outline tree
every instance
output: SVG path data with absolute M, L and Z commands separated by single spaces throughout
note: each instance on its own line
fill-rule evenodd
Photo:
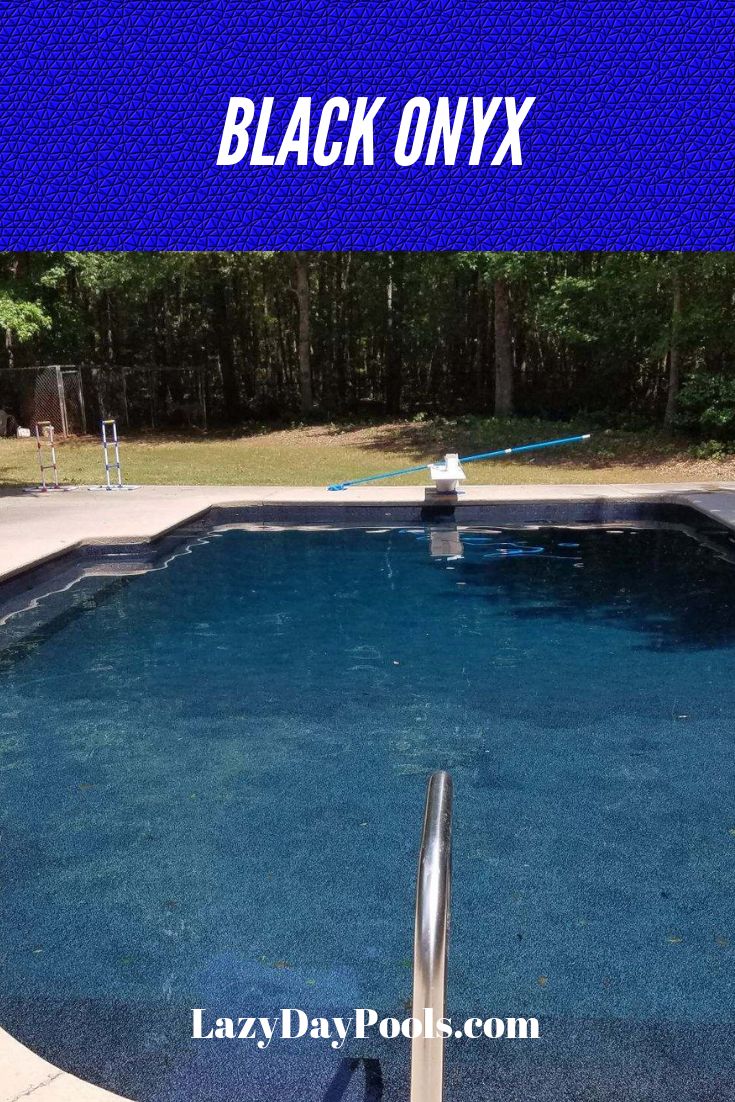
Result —
M 24 278 L 25 274 L 23 260 L 27 254 L 10 253 L 5 256 L 4 273 L 0 268 L 0 328 L 5 332 L 5 346 L 7 358 L 7 366 L 13 367 L 15 363 L 15 344 L 27 342 L 51 326 L 51 319 L 32 294 L 28 294 L 28 288 Z
M 402 341 L 403 331 L 402 308 L 402 278 L 404 267 L 403 254 L 387 253 L 386 313 L 385 384 L 385 403 L 387 413 L 391 416 L 398 417 L 401 411 L 402 369 Z
M 677 403 L 681 382 L 681 365 L 682 349 L 681 345 L 682 307 L 682 273 L 680 264 L 675 263 L 672 272 L 672 299 L 669 348 L 669 369 L 667 399 L 664 419 L 664 423 L 667 428 L 672 428 L 675 424 L 677 408 Z
M 419 415 L 520 414 L 560 419 L 577 417 L 614 425 L 642 422 L 673 424 L 679 390 L 688 395 L 687 425 L 723 436 L 733 419 L 725 409 L 725 429 L 718 418 L 735 376 L 735 258 L 732 254 L 616 253 L 165 253 L 0 253 L 0 343 L 6 334 L 6 355 L 0 361 L 0 407 L 20 411 L 26 380 L 2 367 L 57 363 L 96 365 L 84 375 L 91 420 L 103 405 L 112 412 L 129 412 L 130 427 L 178 425 L 204 404 L 211 426 L 289 419 L 300 409 L 306 417 L 318 407 L 336 418 L 370 410 L 397 418 Z M 707 404 L 699 421 L 689 407 L 697 394 Z
M 495 389 L 494 412 L 497 417 L 506 417 L 513 414 L 513 348 L 510 312 L 510 296 L 507 280 L 499 276 L 494 282 L 495 371 Z
M 310 284 L 309 279 L 309 256 L 303 252 L 294 253 L 296 276 L 296 292 L 298 307 L 298 358 L 299 368 L 301 413 L 310 414 L 314 407 L 312 387 L 311 352 Z
M 230 423 L 235 423 L 240 419 L 241 408 L 238 373 L 236 367 L 233 340 L 234 327 L 230 318 L 231 280 L 231 267 L 228 254 L 211 253 L 210 258 L 212 269 L 212 277 L 209 281 L 211 298 L 216 348 L 222 379 L 222 389 L 224 406 L 227 419 Z M 225 264 L 221 263 L 224 255 Z

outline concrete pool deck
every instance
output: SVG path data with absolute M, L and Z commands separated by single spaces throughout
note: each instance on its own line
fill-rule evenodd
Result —
M 71 488 L 46 494 L 11 491 L 0 492 L 0 582 L 87 543 L 150 541 L 199 516 L 213 506 L 273 504 L 285 505 L 423 505 L 425 486 L 397 487 L 388 485 L 359 487 L 336 493 L 315 487 L 221 487 L 147 486 L 120 492 Z M 735 531 L 735 482 L 693 483 L 667 484 L 468 486 L 461 503 L 479 505 L 515 502 L 638 501 L 684 504 Z M 0 1102 L 17 1102 L 28 1097 L 44 1102 L 111 1102 L 119 1096 L 75 1078 L 35 1054 L 0 1029 Z
M 258 505 L 415 505 L 423 505 L 425 486 L 385 486 L 360 486 L 336 493 L 321 487 L 233 486 L 144 486 L 122 491 L 71 487 L 49 493 L 14 491 L 0 493 L 0 581 L 85 544 L 97 543 L 150 541 L 197 517 L 213 506 Z M 735 482 L 699 483 L 665 484 L 469 485 L 459 504 L 482 505 L 516 502 L 544 502 L 645 500 L 688 505 L 716 521 L 735 529 Z
M 36 1102 L 128 1102 L 122 1098 L 59 1069 L 41 1058 L 17 1041 L 4 1030 L 0 1030 L 0 1102 L 17 1102 L 29 1098 Z

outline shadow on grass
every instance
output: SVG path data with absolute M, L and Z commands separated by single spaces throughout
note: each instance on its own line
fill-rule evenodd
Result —
M 651 430 L 648 434 L 599 429 L 597 433 L 581 423 L 563 423 L 521 419 L 468 419 L 453 421 L 435 421 L 396 423 L 375 426 L 370 438 L 364 441 L 365 450 L 399 453 L 416 462 L 437 458 L 446 451 L 456 451 L 461 455 L 528 444 L 592 431 L 592 439 L 583 443 L 548 450 L 543 452 L 543 465 L 565 468 L 603 469 L 612 465 L 638 468 L 690 458 L 687 451 L 688 441 Z M 532 464 L 541 458 L 537 453 L 515 456 L 513 462 Z

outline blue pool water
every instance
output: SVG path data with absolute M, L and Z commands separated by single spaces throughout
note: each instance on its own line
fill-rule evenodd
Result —
M 447 1102 L 723 1101 L 735 1097 L 733 874 L 735 870 L 735 567 L 686 535 L 666 530 L 465 532 L 463 559 L 431 558 L 428 534 L 422 530 L 232 531 L 211 534 L 161 569 L 134 578 L 87 578 L 50 602 L 44 625 L 15 635 L 0 655 L 0 1024 L 62 1067 L 144 1102 L 350 1102 L 407 1098 L 408 1042 L 350 1042 L 340 1054 L 319 1043 L 275 1042 L 264 1054 L 245 1043 L 191 1041 L 191 1007 L 223 1014 L 269 1013 L 287 1005 L 330 1016 L 361 1005 L 403 1017 L 409 997 L 415 865 L 426 779 L 436 767 L 451 770 L 455 786 L 454 877 L 448 1004 L 451 1016 L 537 1015 L 540 1041 L 448 1043 Z

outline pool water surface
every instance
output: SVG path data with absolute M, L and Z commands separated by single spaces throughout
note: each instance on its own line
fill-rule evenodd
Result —
M 331 1017 L 363 1006 L 403 1018 L 410 1004 L 415 866 L 426 780 L 435 768 L 449 769 L 454 781 L 454 868 L 448 1004 L 451 1016 L 538 1016 L 540 1041 L 450 1042 L 446 1049 L 447 1102 L 735 1099 L 735 1005 L 733 875 L 735 871 L 735 566 L 682 532 L 664 529 L 465 531 L 456 558 L 457 537 L 417 530 L 233 530 L 209 533 L 163 568 L 138 576 L 85 580 L 54 599 L 53 614 L 0 652 L 0 1025 L 54 1063 L 141 1102 L 327 1102 L 407 1099 L 408 1042 L 366 1041 L 333 1053 L 324 1042 L 274 1042 L 264 1053 L 243 1042 L 192 1041 L 191 1007 L 227 1014 L 271 1014 L 283 1006 Z

